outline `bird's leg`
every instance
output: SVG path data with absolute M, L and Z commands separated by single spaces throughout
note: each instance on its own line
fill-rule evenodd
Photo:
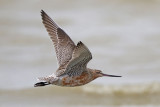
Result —
M 39 82 L 35 84 L 34 87 L 45 86 L 50 84 L 47 82 Z

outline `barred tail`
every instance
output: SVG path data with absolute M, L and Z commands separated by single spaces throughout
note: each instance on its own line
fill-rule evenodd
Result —
M 40 81 L 33 86 L 35 87 L 43 86 L 47 85 L 52 84 L 59 79 L 54 75 L 49 75 L 51 76 L 41 77 L 37 78 L 37 80 Z
M 38 77 L 37 80 L 43 82 L 48 82 L 48 77 Z
M 38 87 L 48 85 L 50 84 L 47 82 L 39 82 L 35 84 L 34 87 Z
M 34 87 L 38 87 L 47 85 L 51 84 L 49 83 L 49 79 L 46 77 L 40 77 L 36 79 L 39 81 L 41 81 L 35 84 L 34 83 Z

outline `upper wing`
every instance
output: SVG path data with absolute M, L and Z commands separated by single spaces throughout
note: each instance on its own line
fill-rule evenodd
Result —
M 64 73 L 60 75 L 66 74 L 70 76 L 75 76 L 79 75 L 84 71 L 86 70 L 87 63 L 92 59 L 92 55 L 88 48 L 80 41 L 75 48 L 72 55 L 72 58 L 68 64 L 66 68 Z
M 63 65 L 67 62 L 72 58 L 72 54 L 75 47 L 75 44 L 74 43 L 66 33 L 60 28 L 58 26 L 43 10 L 41 10 L 41 14 L 43 22 L 43 23 L 45 27 L 48 32 L 48 33 L 54 44 L 55 49 L 58 62 L 59 66 Z

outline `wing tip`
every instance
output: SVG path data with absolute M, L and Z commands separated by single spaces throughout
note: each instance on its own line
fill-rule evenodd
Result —
M 80 40 L 77 44 L 77 48 L 82 47 L 80 46 L 84 45 Z
M 42 10 L 40 11 L 42 18 L 46 15 L 47 15 L 44 10 Z
M 48 15 L 42 8 L 40 12 L 41 14 L 43 22 L 46 18 L 50 18 L 52 20 Z
M 59 28 L 59 27 L 49 16 L 42 8 L 41 11 L 40 11 L 43 24 L 44 24 L 49 23 L 53 25 L 54 27 Z M 46 22 L 47 23 L 45 23 L 45 22 Z
M 76 46 L 84 44 L 80 41 L 76 44 L 78 45 Z
M 40 12 L 43 13 L 44 11 L 42 8 Z

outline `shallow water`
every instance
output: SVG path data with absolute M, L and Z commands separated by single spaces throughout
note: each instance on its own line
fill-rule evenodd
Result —
M 0 102 L 0 106 L 8 107 L 12 106 L 35 107 L 50 107 L 53 103 L 57 106 L 76 106 L 74 105 L 89 107 L 89 106 L 102 107 L 106 106 L 111 107 L 155 107 L 160 105 L 160 97 L 159 93 L 160 85 L 160 48 L 160 17 L 159 13 L 160 7 L 160 0 L 119 0 L 115 1 L 109 0 L 84 0 L 78 1 L 70 0 L 66 1 L 64 0 L 42 1 L 44 0 L 26 1 L 21 0 L 10 1 L 0 0 L 0 81 Z M 73 88 L 63 88 L 55 86 L 50 86 L 42 88 L 33 88 L 33 84 L 37 82 L 35 78 L 48 75 L 57 70 L 57 64 L 55 54 L 52 43 L 41 21 L 40 10 L 42 9 L 45 11 L 53 18 L 56 23 L 68 33 L 75 43 L 81 40 L 85 44 L 86 44 L 92 53 L 93 58 L 88 65 L 91 68 L 95 68 L 100 69 L 104 72 L 109 74 L 122 75 L 122 78 L 100 78 L 83 87 Z
M 20 90 L 0 90 L 1 96 L 0 95 L 1 102 L 0 106 L 8 106 L 12 105 L 12 107 L 23 106 L 40 106 L 45 106 L 49 107 L 54 105 L 59 106 L 77 106 L 75 105 L 82 106 L 93 106 L 97 107 L 101 106 L 114 107 L 129 106 L 134 107 L 132 106 L 140 107 L 152 105 L 154 107 L 158 107 L 160 104 L 160 87 L 158 83 L 153 83 L 155 84 L 150 84 L 142 85 L 144 84 L 133 85 L 121 85 L 117 86 L 111 85 L 106 86 L 98 85 L 90 85 L 79 87 L 74 88 L 58 87 L 55 86 L 53 87 L 33 88 L 31 88 Z

